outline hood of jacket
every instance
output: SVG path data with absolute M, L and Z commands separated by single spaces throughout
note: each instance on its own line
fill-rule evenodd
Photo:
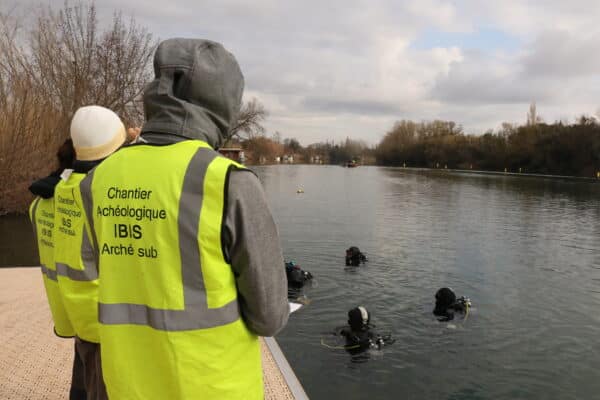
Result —
M 198 39 L 170 39 L 160 43 L 155 53 L 154 62 L 155 79 L 146 87 L 143 98 L 146 122 L 141 133 L 167 134 L 205 141 L 215 149 L 220 146 L 239 115 L 244 84 L 244 79 L 236 59 L 219 43 Z

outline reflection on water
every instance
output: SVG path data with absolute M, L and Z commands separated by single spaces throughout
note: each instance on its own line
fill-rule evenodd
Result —
M 592 183 L 440 172 L 417 172 L 391 168 L 362 167 L 353 169 L 322 166 L 277 166 L 257 168 L 279 227 L 286 259 L 293 259 L 312 272 L 318 285 L 304 290 L 312 303 L 291 316 L 289 325 L 277 339 L 311 398 L 378 399 L 401 398 L 432 399 L 559 399 L 596 398 L 600 392 L 600 263 L 600 185 Z M 348 353 L 328 349 L 320 343 L 323 333 L 345 323 L 348 310 L 360 304 L 368 307 L 379 330 L 392 332 L 397 342 L 363 363 L 352 363 Z M 467 322 L 437 323 L 432 314 L 435 291 L 445 285 L 472 299 L 473 307 Z M 366 265 L 355 268 L 344 267 L 345 248 L 356 244 L 370 259 Z

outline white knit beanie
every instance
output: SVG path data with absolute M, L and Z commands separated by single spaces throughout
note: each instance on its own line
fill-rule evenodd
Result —
M 126 141 L 126 133 L 125 128 L 119 117 L 112 111 L 106 108 L 99 106 L 93 105 L 79 108 L 75 113 L 72 120 L 70 128 L 70 132 L 76 154 L 76 160 L 99 160 L 104 158 L 116 151 Z

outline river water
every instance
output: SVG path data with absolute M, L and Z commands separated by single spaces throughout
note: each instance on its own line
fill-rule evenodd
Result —
M 312 302 L 291 316 L 289 324 L 277 339 L 310 398 L 314 399 L 600 399 L 600 184 L 557 180 L 366 167 L 350 169 L 334 166 L 286 166 L 258 167 L 256 171 L 263 182 L 279 229 L 286 259 L 295 261 L 314 274 L 315 283 L 303 292 Z M 345 323 L 349 309 L 362 304 L 371 311 L 377 330 L 391 333 L 397 342 L 381 350 L 354 357 L 343 350 L 322 346 L 336 339 L 329 332 Z M 441 324 L 431 316 L 435 290 L 448 285 L 460 295 L 470 296 L 474 306 L 468 318 Z M 370 258 L 366 266 L 351 268 L 343 266 L 346 247 L 356 245 Z

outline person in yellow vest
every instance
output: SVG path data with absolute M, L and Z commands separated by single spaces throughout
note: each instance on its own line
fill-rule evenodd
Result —
M 84 380 L 88 399 L 106 399 L 107 395 L 102 376 L 99 345 L 100 339 L 98 328 L 98 274 L 97 263 L 91 244 L 89 227 L 85 222 L 85 213 L 83 209 L 79 185 L 88 172 L 125 143 L 126 139 L 125 127 L 117 115 L 107 108 L 93 105 L 79 108 L 72 118 L 70 130 L 76 156 L 72 169 L 65 170 L 61 175 L 61 180 L 55 188 L 55 196 L 54 259 L 56 267 L 59 289 L 68 315 L 76 334 L 76 350 L 84 365 Z
M 109 399 L 263 399 L 262 369 L 258 336 L 272 336 L 284 327 L 288 319 L 287 286 L 278 234 L 260 182 L 252 172 L 215 152 L 238 117 L 243 89 L 243 78 L 236 59 L 218 43 L 196 39 L 169 39 L 159 45 L 154 58 L 155 80 L 148 85 L 144 94 L 145 123 L 136 144 L 124 147 L 102 163 L 82 181 L 80 188 L 90 225 L 100 273 L 99 312 L 102 365 Z
M 66 169 L 72 167 L 75 155 L 71 139 L 68 139 L 62 144 L 57 153 L 59 168 L 48 176 L 32 183 L 29 190 L 36 196 L 31 205 L 29 211 L 35 237 L 37 242 L 42 274 L 48 302 L 54 326 L 54 333 L 58 336 L 64 338 L 72 338 L 76 335 L 64 305 L 59 291 L 56 267 L 54 260 L 54 240 L 53 229 L 56 222 L 54 215 L 54 198 L 55 188 L 60 180 L 60 174 Z M 83 363 L 75 350 L 69 394 L 70 400 L 86 400 L 86 394 L 83 373 Z

